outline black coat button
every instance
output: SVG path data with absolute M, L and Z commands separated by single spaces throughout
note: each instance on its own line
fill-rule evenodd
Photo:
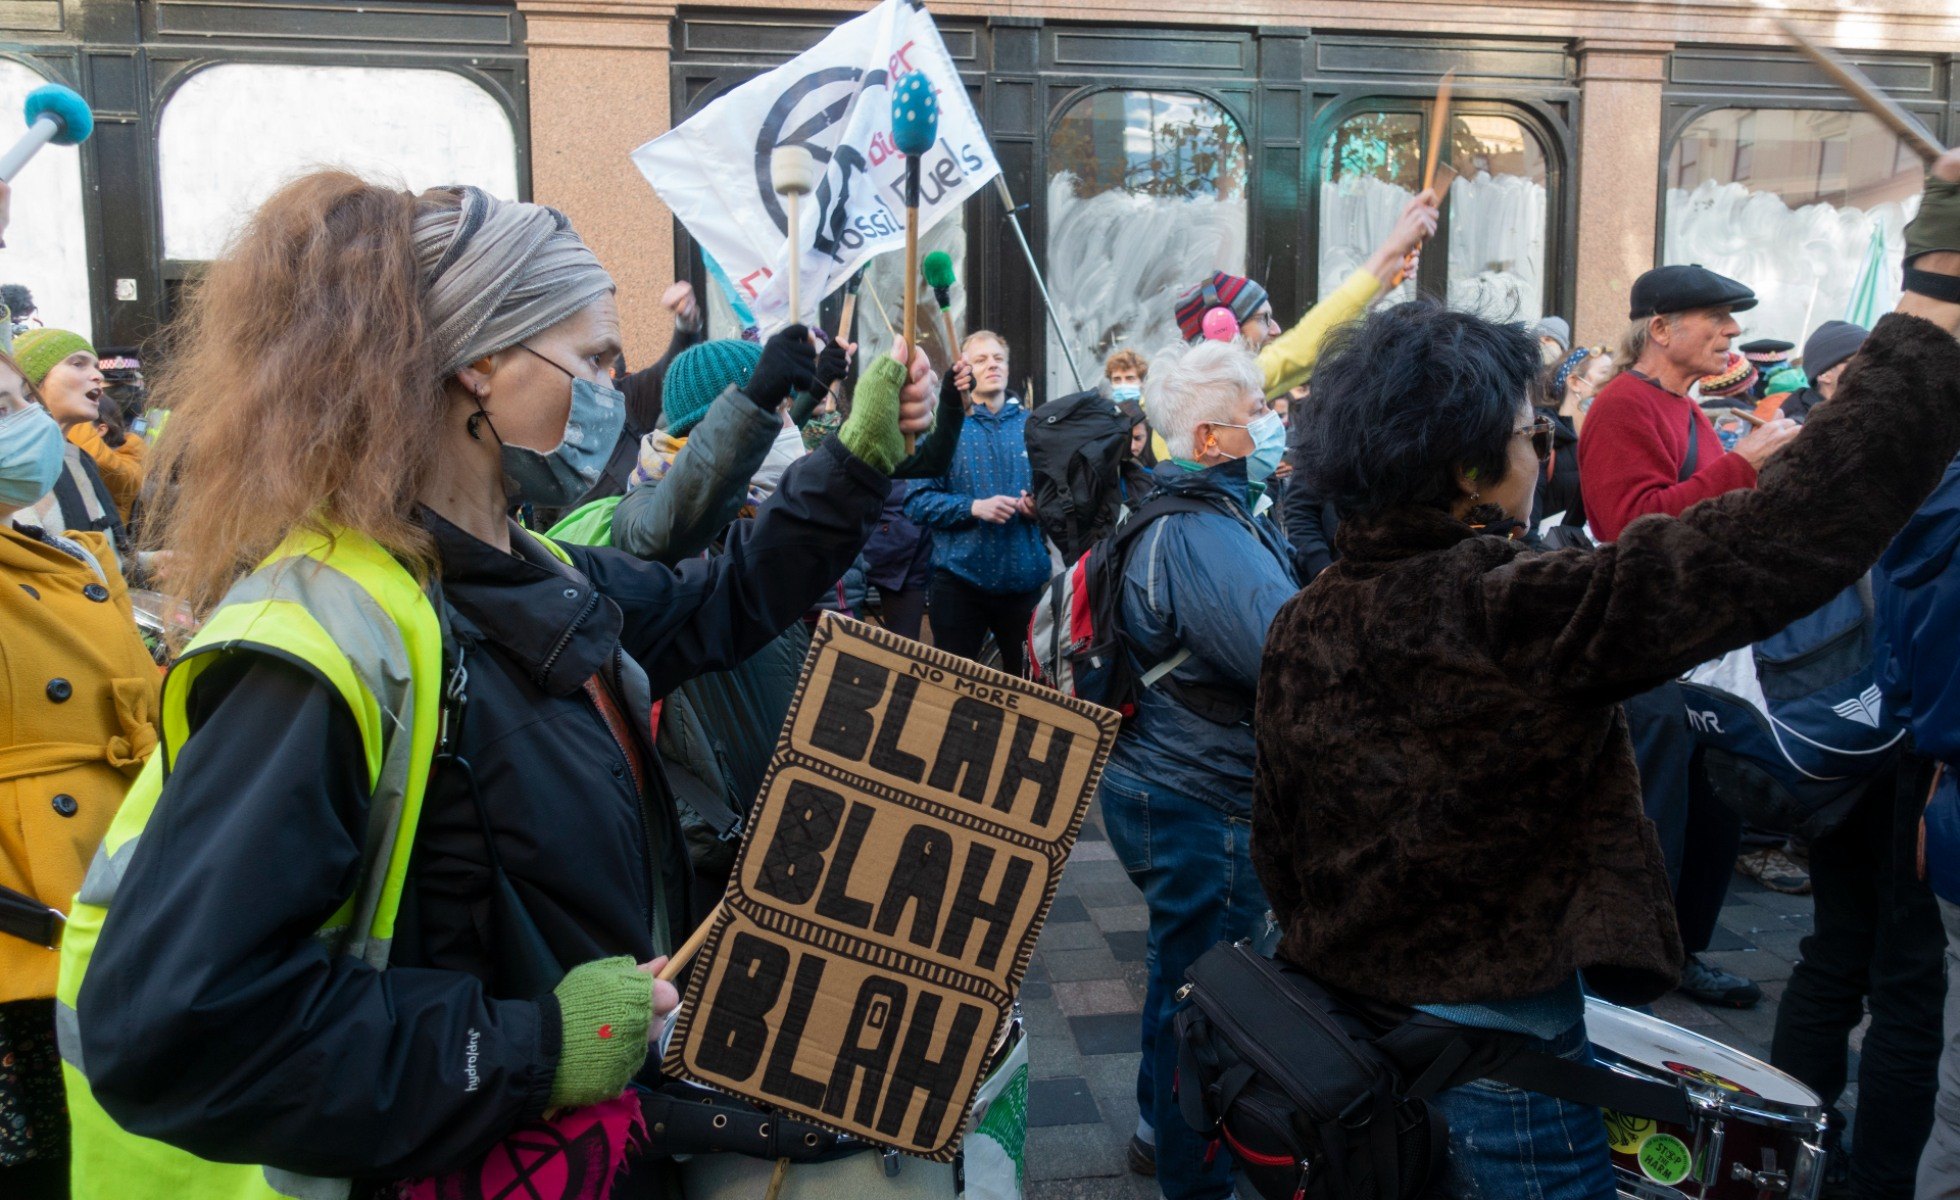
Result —
M 70 699 L 73 693 L 72 685 L 64 678 L 54 678 L 46 686 L 46 694 L 49 700 L 55 703 L 62 703 Z
M 616 761 L 610 764 L 610 770 L 612 775 L 616 778 L 623 778 L 626 772 L 624 765 Z
M 88 599 L 94 602 L 106 602 L 110 596 L 108 589 L 99 583 L 87 585 L 83 590 L 83 595 Z
M 78 804 L 73 796 L 66 794 L 58 794 L 53 797 L 51 804 L 55 812 L 64 817 L 73 817 L 78 810 Z

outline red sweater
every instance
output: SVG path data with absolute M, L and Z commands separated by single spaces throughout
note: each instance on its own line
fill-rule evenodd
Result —
M 1585 417 L 1578 449 L 1581 488 L 1587 519 L 1600 541 L 1616 541 L 1626 525 L 1650 513 L 1679 514 L 1697 502 L 1732 490 L 1755 487 L 1758 473 L 1741 455 L 1724 451 L 1711 422 L 1691 400 L 1624 371 L 1601 391 Z M 1696 474 L 1684 482 L 1678 478 L 1687 456 L 1690 420 L 1700 444 Z

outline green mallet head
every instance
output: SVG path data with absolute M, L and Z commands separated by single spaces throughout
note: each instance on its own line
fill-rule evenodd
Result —
M 955 282 L 955 272 L 950 255 L 944 251 L 935 251 L 926 255 L 921 262 L 922 275 L 927 285 L 933 289 L 935 299 L 943 311 L 951 308 L 950 290 Z

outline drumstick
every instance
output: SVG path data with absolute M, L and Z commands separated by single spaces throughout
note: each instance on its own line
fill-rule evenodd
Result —
M 1445 72 L 1438 85 L 1424 166 L 1422 192 L 1429 192 L 1434 186 L 1442 154 L 1443 136 L 1450 122 L 1450 103 L 1453 90 L 1454 67 Z M 1407 275 L 1407 259 L 1404 267 L 1398 271 L 1390 289 L 1401 286 Z
M 779 197 L 783 197 L 786 209 L 789 258 L 788 263 L 790 301 L 790 324 L 800 323 L 802 313 L 800 279 L 800 262 L 802 251 L 800 232 L 801 198 L 812 190 L 817 172 L 814 157 L 807 148 L 797 145 L 778 146 L 771 154 L 772 188 Z
M 716 922 L 726 911 L 725 902 L 718 905 L 700 924 L 680 947 L 671 955 L 667 964 L 656 976 L 659 981 L 673 982 L 703 945 Z
M 871 298 L 881 321 L 894 337 L 898 336 L 898 330 L 892 323 L 879 295 L 875 288 L 866 288 L 865 291 Z
M 765 1200 L 778 1200 L 782 1189 L 791 1160 L 785 1156 L 777 1159 L 766 1191 Z
M 922 156 L 932 150 L 937 138 L 937 105 L 933 85 L 923 72 L 913 71 L 901 77 L 892 90 L 892 143 L 906 158 L 905 192 L 906 226 L 904 269 L 904 343 L 908 357 L 917 346 L 917 317 L 919 278 L 919 203 Z M 915 435 L 905 434 L 903 447 L 908 457 L 914 452 Z M 910 362 L 904 363 L 909 374 Z
M 1453 89 L 1454 67 L 1445 72 L 1438 85 L 1431 130 L 1428 142 L 1422 190 L 1427 191 L 1433 187 L 1441 154 L 1443 136 L 1450 119 L 1450 102 Z
M 1823 74 L 1860 104 L 1866 111 L 1929 163 L 1940 157 L 1944 149 L 1914 116 L 1876 86 L 1869 77 L 1834 51 L 1812 41 L 1781 16 L 1772 18 L 1780 29 Z

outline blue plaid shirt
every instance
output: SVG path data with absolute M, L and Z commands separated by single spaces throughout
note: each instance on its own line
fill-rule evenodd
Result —
M 1043 586 L 1050 577 L 1051 561 L 1037 522 L 1017 515 L 1004 524 L 981 521 L 972 514 L 973 501 L 997 495 L 1015 497 L 1032 489 L 1031 470 L 1024 440 L 1028 412 L 1011 392 L 996 414 L 977 401 L 965 420 L 952 464 L 945 476 L 915 482 L 904 509 L 912 520 L 933 530 L 934 567 L 949 572 L 983 593 L 1007 595 L 1031 592 Z

